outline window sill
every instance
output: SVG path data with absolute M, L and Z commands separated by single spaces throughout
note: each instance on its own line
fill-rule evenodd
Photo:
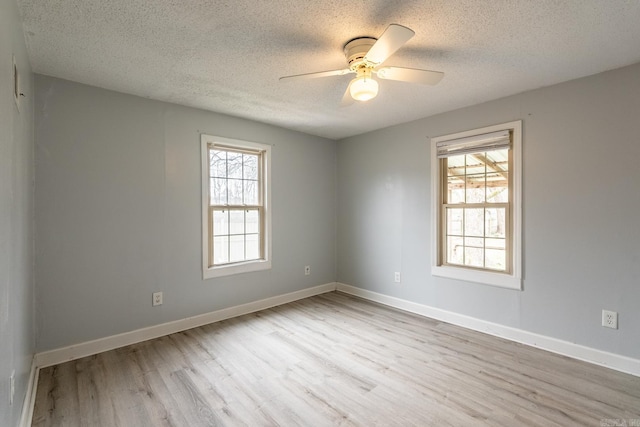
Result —
M 522 282 L 521 278 L 514 275 L 510 275 L 502 273 L 474 270 L 462 268 L 458 268 L 447 266 L 432 266 L 432 275 L 442 277 L 477 283 L 504 288 L 516 290 L 522 290 Z
M 261 260 L 259 261 L 252 261 L 210 268 L 203 270 L 203 278 L 204 280 L 212 278 L 220 277 L 238 274 L 266 270 L 271 269 L 271 260 Z

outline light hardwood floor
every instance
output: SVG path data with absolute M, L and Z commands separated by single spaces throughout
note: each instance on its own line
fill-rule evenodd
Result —
M 33 426 L 333 426 L 338 425 L 377 426 L 473 426 L 477 425 L 602 426 L 617 422 L 640 426 L 640 382 L 639 378 L 372 303 L 334 291 L 275 308 L 114 350 L 40 370 L 33 422 Z

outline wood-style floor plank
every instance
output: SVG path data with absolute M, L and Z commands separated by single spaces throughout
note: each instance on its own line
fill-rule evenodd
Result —
M 640 378 L 600 367 L 334 292 L 69 362 L 40 370 L 32 426 L 328 426 L 595 426 L 616 421 L 640 426 Z

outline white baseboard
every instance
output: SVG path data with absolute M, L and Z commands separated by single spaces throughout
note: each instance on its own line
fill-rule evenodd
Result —
M 249 303 L 223 309 L 208 313 L 119 334 L 44 352 L 38 353 L 34 356 L 34 364 L 38 369 L 110 350 L 175 333 L 227 319 L 270 308 L 312 296 L 336 290 L 337 283 L 328 283 L 317 286 Z
M 32 359 L 31 368 L 26 391 L 25 399 L 23 404 L 19 427 L 30 427 L 32 424 L 33 408 L 34 410 L 38 379 L 38 369 L 35 358 Z
M 349 285 L 338 283 L 337 290 L 346 293 L 406 311 L 473 330 L 485 333 L 580 360 L 630 374 L 636 376 L 640 376 L 640 360 L 599 350 L 573 343 L 494 323 L 448 311 L 385 295 Z

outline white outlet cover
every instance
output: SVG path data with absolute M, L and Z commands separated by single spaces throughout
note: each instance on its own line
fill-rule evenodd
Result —
M 618 329 L 618 313 L 614 311 L 604 310 L 602 310 L 602 326 L 605 327 L 614 329 Z
M 163 304 L 163 293 L 161 292 L 157 292 L 152 294 L 152 305 L 154 306 L 158 306 Z

